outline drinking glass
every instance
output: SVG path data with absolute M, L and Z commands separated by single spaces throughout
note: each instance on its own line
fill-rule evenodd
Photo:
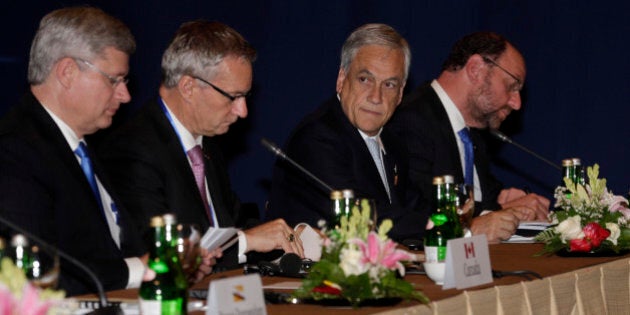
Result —
M 459 183 L 461 184 L 455 184 L 454 188 L 455 194 L 455 202 L 457 214 L 459 218 L 463 231 L 465 237 L 469 237 L 472 236 L 471 225 L 472 219 L 474 212 L 475 203 L 474 198 L 474 189 L 472 185 L 465 184 Z
M 192 224 L 177 224 L 176 228 L 177 246 L 176 248 L 183 271 L 189 281 L 194 278 L 195 273 L 201 262 L 200 249 L 200 245 L 201 235 L 199 226 Z

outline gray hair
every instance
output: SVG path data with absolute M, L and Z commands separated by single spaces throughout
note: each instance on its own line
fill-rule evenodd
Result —
M 341 53 L 341 63 L 340 67 L 347 72 L 354 58 L 361 47 L 367 45 L 379 45 L 402 50 L 405 58 L 405 65 L 404 80 L 407 80 L 411 59 L 411 54 L 409 46 L 406 40 L 393 28 L 390 25 L 374 23 L 375 24 L 366 24 L 353 31 L 343 45 Z
M 106 48 L 111 47 L 130 55 L 135 51 L 136 46 L 134 38 L 127 26 L 122 22 L 99 9 L 91 7 L 72 7 L 53 11 L 45 16 L 41 21 L 31 46 L 28 70 L 28 80 L 30 84 L 35 85 L 43 83 L 50 73 L 54 64 L 63 58 L 70 57 L 90 60 L 102 54 Z
M 230 27 L 219 22 L 211 22 L 199 20 L 182 24 L 164 53 L 162 60 L 163 85 L 168 88 L 176 86 L 183 75 L 202 77 L 208 80 L 212 79 L 216 74 L 216 66 L 227 56 L 236 56 L 252 62 L 256 59 L 256 51 L 239 33 Z

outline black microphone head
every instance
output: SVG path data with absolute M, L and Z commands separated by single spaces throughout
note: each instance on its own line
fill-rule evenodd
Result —
M 500 140 L 508 143 L 512 143 L 512 140 L 506 135 L 497 129 L 491 129 L 489 130 L 491 134 Z
M 279 156 L 284 159 L 286 158 L 286 156 L 282 150 L 274 143 L 263 137 L 262 139 L 261 137 L 261 143 L 262 145 L 273 153 Z
M 295 275 L 299 274 L 301 267 L 302 263 L 302 259 L 297 255 L 293 253 L 285 253 L 281 258 L 279 262 L 280 269 L 284 274 L 291 275 Z

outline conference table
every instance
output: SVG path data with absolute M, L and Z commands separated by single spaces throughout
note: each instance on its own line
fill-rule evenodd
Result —
M 606 302 L 600 297 L 596 302 L 612 304 L 621 303 L 616 308 L 630 312 L 629 292 L 630 254 L 608 257 L 563 257 L 555 255 L 536 256 L 543 248 L 542 244 L 501 243 L 489 246 L 492 270 L 502 272 L 528 270 L 542 276 L 545 280 L 527 279 L 521 276 L 504 276 L 496 279 L 491 283 L 462 290 L 452 289 L 444 290 L 425 275 L 419 274 L 407 274 L 404 279 L 414 284 L 432 301 L 430 305 L 423 305 L 413 301 L 403 301 L 393 306 L 352 308 L 323 306 L 314 304 L 267 304 L 267 314 L 309 315 L 314 314 L 321 315 L 322 312 L 334 312 L 334 314 L 369 314 L 387 312 L 394 314 L 412 313 L 419 314 L 465 313 L 464 307 L 479 307 L 470 305 L 486 299 L 489 308 L 488 312 L 503 313 L 504 309 L 499 312 L 496 308 L 518 307 L 531 309 L 531 305 L 527 306 L 522 303 L 537 303 L 534 295 L 547 296 L 544 290 L 550 290 L 551 300 L 546 301 L 554 307 L 573 308 L 579 312 L 570 312 L 589 314 L 588 307 L 583 305 L 585 299 L 600 295 L 587 292 L 568 293 L 563 291 L 587 291 L 575 283 L 579 273 L 584 274 L 581 278 L 609 288 L 611 283 L 616 293 L 620 294 L 620 301 Z M 228 272 L 213 274 L 192 287 L 198 289 L 207 288 L 210 281 L 221 278 L 242 275 L 243 270 L 233 270 Z M 138 290 L 121 290 L 108 292 L 108 296 L 111 300 L 124 299 L 135 299 Z M 264 287 L 275 283 L 298 280 L 294 278 L 272 277 L 262 277 Z M 593 311 L 605 307 L 611 314 L 610 308 L 614 306 L 589 304 Z M 604 275 L 599 270 L 608 265 L 612 271 Z M 194 311 L 189 314 L 204 314 L 204 311 Z M 604 291 L 594 287 L 595 292 Z M 493 302 L 497 300 L 506 299 L 501 302 Z M 600 279 L 607 279 L 606 284 Z M 550 306 L 543 306 L 546 311 Z M 83 298 L 95 296 L 83 296 Z

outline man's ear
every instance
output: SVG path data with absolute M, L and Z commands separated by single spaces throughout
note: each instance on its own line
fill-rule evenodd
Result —
M 473 54 L 475 55 L 470 56 L 468 60 L 464 66 L 464 70 L 470 82 L 476 83 L 483 79 L 487 70 L 485 63 L 481 55 L 477 54 Z
M 344 81 L 346 78 L 346 74 L 344 70 L 342 69 L 339 70 L 337 81 L 336 84 L 336 91 L 338 94 L 341 93 L 342 88 Z
M 182 75 L 177 85 L 178 90 L 184 99 L 188 100 L 192 97 L 195 80 L 193 77 L 186 75 Z
M 55 78 L 60 84 L 66 88 L 69 88 L 78 75 L 81 70 L 75 60 L 69 57 L 65 57 L 67 58 L 63 58 L 53 65 L 52 72 Z

